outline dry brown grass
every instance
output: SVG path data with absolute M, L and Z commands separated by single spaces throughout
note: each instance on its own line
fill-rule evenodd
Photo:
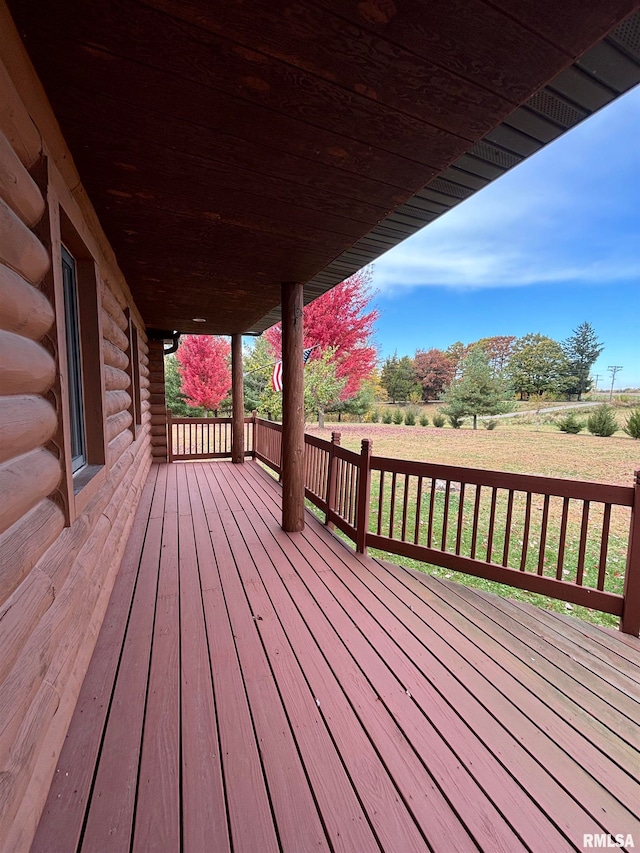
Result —
M 307 432 L 329 439 L 333 429 L 342 432 L 342 445 L 350 449 L 359 450 L 361 438 L 372 438 L 375 455 L 493 470 L 542 475 L 632 486 L 634 471 L 640 469 L 640 443 L 625 436 L 620 437 L 600 438 L 588 434 L 570 435 L 558 432 L 539 432 L 532 430 L 505 428 L 501 424 L 499 429 L 493 431 L 464 429 L 458 430 L 373 424 L 330 424 L 322 431 L 311 425 L 307 426 Z

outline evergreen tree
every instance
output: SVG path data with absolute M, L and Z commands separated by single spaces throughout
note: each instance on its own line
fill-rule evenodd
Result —
M 593 365 L 604 349 L 604 345 L 599 341 L 593 328 L 586 320 L 573 330 L 573 334 L 562 343 L 562 347 L 569 364 L 569 371 L 572 381 L 568 388 L 568 393 L 577 395 L 577 399 L 581 401 L 581 395 L 591 390 L 590 372 Z
M 409 400 L 412 393 L 421 394 L 421 387 L 416 377 L 412 358 L 405 356 L 399 358 L 395 352 L 392 357 L 388 357 L 384 362 L 381 375 L 381 383 L 393 403 Z
M 521 400 L 527 395 L 558 394 L 565 393 L 571 383 L 569 362 L 561 345 L 549 337 L 537 333 L 527 335 L 516 341 L 509 362 L 509 374 L 513 388 L 520 394 Z
M 260 336 L 254 339 L 253 343 L 246 347 L 243 358 L 245 410 L 249 412 L 259 409 L 259 403 L 265 390 L 271 383 L 274 361 L 269 344 L 264 337 Z
M 490 366 L 487 354 L 481 348 L 471 349 L 461 364 L 461 377 L 453 381 L 443 398 L 447 406 L 441 410 L 451 418 L 460 419 L 466 416 L 473 416 L 473 428 L 477 430 L 477 416 L 498 414 L 506 411 L 507 407 L 504 401 L 505 387 L 503 382 L 495 376 Z

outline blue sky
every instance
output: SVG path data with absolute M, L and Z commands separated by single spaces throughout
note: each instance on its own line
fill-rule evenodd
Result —
M 623 365 L 616 378 L 616 388 L 640 387 L 640 86 L 595 115 L 376 261 L 372 285 L 378 292 L 375 301 L 380 313 L 376 336 L 382 358 L 393 353 L 413 355 L 417 348 L 445 348 L 458 339 L 466 343 L 487 336 L 538 332 L 562 341 L 583 321 L 589 321 L 606 347 L 592 371 L 600 376 L 599 387 L 610 387 L 609 365 Z

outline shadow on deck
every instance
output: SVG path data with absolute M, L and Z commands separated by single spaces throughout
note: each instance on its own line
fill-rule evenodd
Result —
M 280 487 L 257 463 L 216 462 L 154 466 L 143 493 L 125 557 L 57 769 L 32 851 L 230 851 L 248 853 L 327 851 L 404 853 L 408 851 L 582 851 L 584 834 L 631 833 L 640 847 L 640 641 L 573 620 L 354 554 L 308 513 L 305 533 L 285 534 L 280 528 Z

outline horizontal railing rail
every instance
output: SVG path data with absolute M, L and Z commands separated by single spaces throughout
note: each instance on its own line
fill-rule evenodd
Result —
M 612 509 L 633 506 L 634 490 L 626 487 L 549 478 L 375 457 L 371 459 L 374 512 L 373 531 L 367 537 L 367 544 L 377 548 L 621 616 L 624 596 L 605 590 Z
M 305 434 L 305 496 L 325 514 L 325 522 L 353 540 L 360 553 L 369 547 L 491 580 L 621 617 L 622 630 L 637 635 L 640 629 L 640 471 L 631 487 L 478 469 L 372 456 L 370 442 L 364 439 L 360 455 L 340 446 L 340 433 L 333 433 L 331 442 Z M 258 419 L 255 428 L 254 456 L 281 474 L 282 425 Z M 623 592 L 611 591 L 612 575 L 617 568 L 616 577 L 624 580 Z M 620 544 L 620 530 L 625 522 L 620 513 L 630 516 L 629 533 Z M 626 548 L 626 567 L 613 563 Z

